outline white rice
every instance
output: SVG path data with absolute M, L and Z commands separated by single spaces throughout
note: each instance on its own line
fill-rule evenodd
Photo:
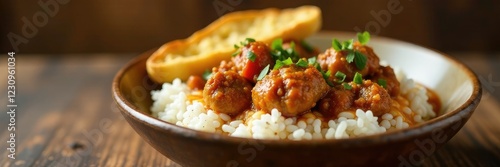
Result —
M 391 129 L 399 129 L 409 127 L 409 123 L 404 121 L 403 116 L 397 116 L 387 113 L 381 116 L 381 118 L 375 117 L 370 110 L 364 111 L 358 108 L 354 114 L 351 112 L 343 112 L 339 114 L 337 119 L 331 120 L 324 120 L 311 113 L 306 114 L 300 118 L 284 118 L 276 108 L 269 113 L 257 111 L 246 120 L 234 120 L 229 116 L 225 114 L 218 114 L 211 110 L 207 110 L 201 102 L 195 100 L 190 102 L 187 97 L 191 91 L 178 78 L 171 83 L 167 83 L 163 84 L 162 89 L 151 92 L 154 103 L 151 108 L 153 116 L 170 123 L 202 131 L 226 134 L 231 136 L 240 137 L 262 139 L 277 139 L 300 140 L 323 139 L 337 139 L 368 135 L 385 132 Z M 415 122 L 422 122 L 435 116 L 431 106 L 427 101 L 426 89 L 399 72 L 397 76 L 401 84 L 401 92 L 404 97 L 410 101 L 409 107 L 403 108 L 403 112 L 407 114 L 414 112 L 415 116 L 413 118 Z

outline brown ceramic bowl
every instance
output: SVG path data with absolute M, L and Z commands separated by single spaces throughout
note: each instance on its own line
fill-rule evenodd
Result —
M 144 53 L 129 63 L 119 71 L 113 81 L 112 90 L 113 96 L 120 109 L 121 113 L 140 136 L 158 151 L 175 162 L 184 166 L 393 166 L 400 165 L 404 166 L 419 165 L 421 161 L 433 153 L 455 135 L 467 121 L 479 103 L 481 95 L 481 89 L 480 84 L 475 74 L 463 64 L 441 53 L 403 42 L 385 38 L 372 38 L 369 44 L 381 58 L 393 66 L 398 66 L 410 77 L 436 91 L 442 102 L 441 115 L 423 124 L 404 129 L 370 136 L 332 140 L 293 141 L 261 140 L 231 137 L 218 134 L 202 132 L 181 127 L 162 121 L 151 116 L 149 109 L 152 103 L 150 96 L 150 90 L 157 89 L 161 86 L 152 82 L 148 77 L 145 65 L 146 60 L 154 50 Z M 332 37 L 342 39 L 355 37 L 352 33 L 319 33 L 307 40 L 323 49 L 329 46 Z

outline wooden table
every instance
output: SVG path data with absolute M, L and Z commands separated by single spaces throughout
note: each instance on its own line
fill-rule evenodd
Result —
M 120 114 L 111 97 L 111 83 L 114 75 L 124 64 L 133 58 L 135 54 L 105 54 L 50 56 L 44 55 L 16 55 L 16 81 L 15 150 L 15 160 L 8 158 L 9 136 L 8 126 L 10 117 L 7 113 L 7 73 L 6 52 L 0 58 L 1 79 L 0 86 L 2 91 L 0 99 L 2 110 L 0 114 L 0 166 L 179 166 L 156 151 L 138 136 Z M 500 54 L 456 53 L 457 58 L 466 63 L 476 72 L 483 82 L 483 99 L 473 116 L 459 133 L 441 149 L 424 161 L 424 166 L 500 166 Z

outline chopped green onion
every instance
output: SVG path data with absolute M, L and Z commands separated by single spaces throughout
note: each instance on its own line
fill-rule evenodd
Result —
M 302 40 L 301 43 L 302 47 L 309 53 L 313 53 L 314 49 L 311 45 L 304 40 Z
M 329 79 L 329 78 L 331 75 L 331 71 L 329 70 L 325 72 L 324 71 L 320 71 L 325 81 L 328 85 L 332 87 L 335 86 Z
M 353 78 L 354 83 L 358 84 L 362 84 L 363 82 L 362 75 L 360 73 L 356 72 L 354 76 L 354 80 Z
M 326 79 L 328 79 L 331 75 L 331 71 L 329 70 L 325 72 L 322 72 L 323 77 Z
M 235 44 L 233 45 L 235 49 L 239 49 L 241 47 L 236 44 Z
M 341 51 L 343 47 L 342 48 L 342 44 L 336 39 L 333 39 L 332 42 L 332 46 L 335 51 Z
M 352 63 L 353 62 L 355 58 L 355 54 L 351 51 L 349 51 L 346 57 L 347 64 L 348 63 Z
M 322 71 L 321 66 L 320 67 L 319 63 L 314 63 L 316 64 L 313 64 L 318 71 Z
M 210 79 L 212 75 L 212 71 L 207 69 L 207 71 L 206 69 L 202 75 L 202 77 L 205 81 L 206 80 Z
M 344 81 L 346 78 L 346 74 L 342 73 L 344 72 L 338 71 L 335 73 L 335 77 L 340 80 L 338 81 L 339 83 Z
M 384 88 L 387 88 L 387 81 L 384 79 L 378 79 L 377 83 Z
M 347 83 L 343 82 L 345 83 L 342 84 L 345 89 L 347 90 L 351 90 L 352 88 L 352 86 Z
M 369 42 L 370 38 L 370 33 L 366 31 L 358 33 L 357 32 L 357 37 L 359 42 L 363 45 L 367 44 Z
M 268 64 L 260 73 L 257 78 L 258 81 L 262 80 L 267 74 L 269 72 L 270 64 Z
M 354 53 L 355 57 L 354 55 L 354 61 L 355 65 L 359 70 L 363 70 L 365 67 L 367 63 L 367 57 L 365 55 L 358 51 L 355 51 Z
M 325 78 L 325 82 L 331 87 L 334 87 L 335 86 L 330 80 L 326 79 Z
M 307 67 L 308 66 L 308 62 L 303 59 L 299 59 L 297 63 L 296 64 L 297 66 L 302 67 Z
M 257 57 L 255 53 L 252 51 L 248 51 L 246 56 L 250 61 L 255 62 L 256 57 Z

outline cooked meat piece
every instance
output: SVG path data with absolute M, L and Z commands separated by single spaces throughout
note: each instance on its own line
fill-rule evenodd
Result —
M 340 113 L 349 109 L 350 109 L 353 103 L 355 94 L 354 93 L 354 92 L 350 90 L 346 90 L 342 85 L 340 85 L 333 88 L 332 87 L 326 96 L 318 101 L 317 110 L 321 113 L 326 117 L 337 117 L 339 113 Z
M 213 67 L 212 69 L 212 73 L 221 72 L 230 71 L 228 70 L 237 71 L 237 70 L 234 63 L 235 62 L 229 61 L 227 61 L 223 60 L 218 67 Z
M 374 116 L 381 116 L 389 111 L 391 107 L 391 98 L 388 92 L 382 87 L 376 83 L 374 83 L 370 80 L 364 80 L 363 84 L 359 85 L 355 88 L 352 89 L 360 92 L 357 92 L 357 97 L 354 101 L 353 108 L 360 108 L 366 111 L 371 110 Z
M 322 113 L 326 117 L 337 117 L 340 112 L 347 111 L 353 111 L 357 109 L 363 109 L 364 111 L 371 110 L 375 116 L 380 116 L 389 111 L 391 106 L 391 98 L 385 89 L 370 80 L 365 80 L 362 84 L 348 83 L 352 88 L 349 90 L 345 89 L 341 84 L 331 89 L 327 95 L 319 101 L 317 107 L 318 111 Z
M 207 106 L 217 112 L 232 115 L 236 115 L 251 107 L 251 101 L 252 103 L 251 94 L 252 87 L 251 83 L 234 71 L 226 71 L 224 72 L 218 72 L 214 73 L 212 77 L 208 80 L 204 87 L 203 94 L 204 100 Z
M 206 81 L 200 76 L 196 75 L 191 75 L 188 79 L 186 83 L 189 89 L 194 90 L 203 90 Z
M 311 109 L 322 96 L 328 91 L 329 87 L 318 70 L 311 66 L 305 68 L 296 66 L 294 64 L 272 71 L 260 81 L 258 82 L 252 90 L 252 97 L 254 105 L 258 109 L 268 112 L 275 108 L 279 110 L 284 116 L 296 116 Z
M 322 69 L 322 70 L 326 71 L 330 70 L 332 74 L 335 74 L 338 70 L 346 74 L 346 80 L 351 81 L 357 71 L 363 76 L 367 76 L 372 74 L 376 72 L 379 66 L 379 60 L 378 56 L 374 53 L 372 48 L 361 44 L 356 41 L 353 45 L 353 50 L 360 52 L 367 57 L 366 65 L 363 70 L 357 68 L 354 62 L 348 63 L 346 59 L 348 52 L 346 51 L 341 51 L 337 52 L 332 48 L 326 50 L 325 52 L 318 55 L 317 61 Z M 331 80 L 333 80 L 334 75 L 331 75 Z
M 271 68 L 274 64 L 274 61 L 271 56 L 270 49 L 265 43 L 257 41 L 258 42 L 251 42 L 245 46 L 240 47 L 240 53 L 232 58 L 232 62 L 234 63 L 236 68 L 241 76 L 254 83 L 257 82 L 256 78 L 265 67 L 270 64 Z
M 400 89 L 400 84 L 396 77 L 396 76 L 393 69 L 389 66 L 381 66 L 377 71 L 371 78 L 372 81 L 375 82 L 379 83 L 379 80 L 385 80 L 386 83 L 385 88 L 389 94 L 393 97 L 399 95 Z

